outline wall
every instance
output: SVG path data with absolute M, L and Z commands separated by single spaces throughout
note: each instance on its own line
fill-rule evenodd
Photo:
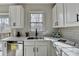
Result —
M 30 11 L 44 11 L 45 15 L 45 21 L 44 19 L 45 25 L 45 32 L 50 32 L 52 28 L 52 6 L 49 4 L 27 4 L 23 7 L 25 7 L 25 28 L 26 26 L 25 32 L 26 30 L 29 31 L 29 27 L 30 27 L 28 23 L 29 23 L 29 19 L 30 20 L 28 16 Z
M 24 4 L 24 10 L 25 14 L 24 27 L 23 29 L 16 29 L 16 31 L 21 31 L 24 35 L 25 32 L 29 31 L 29 21 L 28 23 L 29 20 L 28 15 L 30 11 L 44 11 L 45 15 L 45 32 L 47 32 L 51 33 L 52 29 L 52 6 L 49 4 Z M 0 12 L 9 12 L 9 5 L 0 5 Z
M 9 12 L 9 5 L 4 5 L 0 4 L 0 13 L 5 13 Z
M 67 38 L 68 39 L 76 42 L 79 43 L 79 27 L 75 27 L 71 28 L 62 28 L 61 30 L 64 36 L 64 38 Z
M 9 11 L 9 5 L 6 5 L 0 4 L 0 13 L 8 13 Z M 8 36 L 8 34 L 6 33 L 2 34 L 4 33 L 0 33 L 0 39 Z

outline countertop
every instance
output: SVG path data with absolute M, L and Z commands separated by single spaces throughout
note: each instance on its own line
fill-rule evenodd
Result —
M 79 49 L 78 48 L 74 48 L 70 47 L 68 48 L 62 48 L 62 50 L 66 55 L 71 56 L 79 56 Z
M 27 37 L 8 37 L 6 38 L 0 40 L 2 41 L 22 41 L 27 40 Z
M 55 46 L 60 49 L 62 50 L 62 53 L 63 51 L 66 55 L 71 56 L 79 56 L 79 48 L 77 48 L 68 44 L 56 41 L 59 39 L 61 38 L 59 38 L 47 37 L 48 40 L 48 38 L 53 42 L 53 46 Z M 45 38 L 46 38 L 46 37 L 45 36 Z
M 38 39 L 29 39 L 27 40 L 28 37 L 8 37 L 0 40 L 1 41 L 50 41 L 50 40 Z
M 71 46 L 71 45 L 60 42 L 55 42 L 52 44 L 56 44 L 54 45 L 61 47 L 59 48 L 69 47 L 73 47 L 75 46 Z
M 1 41 L 51 41 L 53 45 L 55 45 L 57 47 L 61 48 L 63 52 L 65 52 L 67 55 L 72 56 L 79 56 L 79 51 L 78 53 L 79 49 L 67 44 L 60 42 L 56 41 L 60 38 L 47 37 L 44 37 L 44 39 L 37 39 L 29 40 L 31 39 L 27 40 L 28 37 L 9 37 L 7 38 L 1 39 Z M 72 51 L 73 51 L 73 52 L 72 53 Z

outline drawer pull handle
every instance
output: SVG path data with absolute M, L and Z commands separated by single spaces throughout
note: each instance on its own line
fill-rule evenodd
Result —
M 37 47 L 37 51 L 38 53 L 38 49 Z
M 33 49 L 33 52 L 35 52 L 35 46 Z

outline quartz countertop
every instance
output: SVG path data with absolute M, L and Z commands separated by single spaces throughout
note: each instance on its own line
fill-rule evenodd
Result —
M 51 37 L 45 37 L 45 39 L 48 40 L 49 39 L 51 42 L 52 40 L 53 44 L 57 45 L 55 46 L 66 47 L 74 47 L 70 45 L 62 42 L 58 42 L 59 39 L 67 40 L 66 39 L 60 38 L 55 38 Z M 46 39 L 47 38 L 48 38 L 48 39 Z
M 8 37 L 6 38 L 0 40 L 2 41 L 22 41 L 27 40 L 27 37 Z
M 50 40 L 54 43 L 52 44 L 63 51 L 61 52 L 63 52 L 69 56 L 79 56 L 79 48 L 77 48 L 68 44 L 56 41 L 59 39 L 61 38 L 59 38 L 47 37 L 44 38 L 49 38 L 49 40 Z
M 78 48 L 74 48 L 72 47 L 70 48 L 62 48 L 62 50 L 66 55 L 71 56 L 79 56 L 79 49 Z
M 26 39 L 29 37 L 8 37 L 0 40 L 3 41 L 50 41 L 50 40 L 38 39 Z
M 52 44 L 56 44 L 54 45 L 61 47 L 59 48 L 68 47 L 75 47 L 61 42 L 55 42 Z

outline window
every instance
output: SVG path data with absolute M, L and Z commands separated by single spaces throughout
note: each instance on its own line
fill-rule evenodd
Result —
M 36 31 L 36 28 L 38 32 L 43 31 L 43 14 L 41 13 L 32 13 L 31 16 L 31 31 Z
M 1 32 L 5 29 L 9 27 L 9 16 L 7 15 L 0 15 L 0 32 Z

